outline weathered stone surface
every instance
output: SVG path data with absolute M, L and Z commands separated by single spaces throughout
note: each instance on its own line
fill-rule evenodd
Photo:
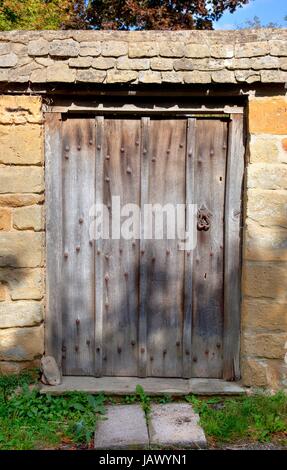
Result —
M 236 83 L 236 81 L 234 72 L 226 70 L 222 70 L 218 71 L 213 71 L 211 77 L 212 77 L 212 81 L 216 83 Z
M 45 83 L 47 80 L 47 70 L 45 67 L 43 68 L 32 71 L 31 75 L 30 76 L 30 81 L 34 83 Z
M 35 165 L 43 163 L 43 147 L 42 126 L 30 124 L 28 125 L 20 126 L 11 125 L 13 126 L 0 125 L 0 134 L 1 146 L 0 163 L 7 164 L 26 165 L 31 164 Z
M 4 361 L 0 361 L 0 374 L 18 374 L 24 370 L 34 369 L 39 367 L 39 360 L 36 360 L 32 361 L 14 362 L 10 361 L 8 362 Z
M 276 69 L 280 66 L 280 62 L 278 57 L 270 56 L 262 56 L 264 57 L 257 58 L 253 58 L 252 61 L 252 69 L 256 70 L 267 69 Z
M 265 164 L 257 163 L 249 166 L 248 170 L 247 179 L 247 184 L 248 188 L 269 189 L 287 189 L 287 169 L 286 165 L 282 164 Z
M 4 283 L 10 296 L 12 300 L 42 300 L 44 293 L 44 274 L 42 268 L 25 268 L 5 267 L 7 268 L 0 267 L 0 282 Z
M 31 56 L 43 56 L 48 55 L 49 49 L 49 42 L 46 40 L 42 38 L 41 39 L 35 40 L 30 41 L 28 47 L 28 54 Z
M 101 71 L 90 68 L 90 69 L 77 70 L 76 79 L 77 82 L 98 83 L 102 83 L 105 79 L 106 75 L 106 71 Z
M 158 44 L 155 42 L 146 42 L 145 41 L 141 42 L 129 43 L 129 50 L 128 54 L 130 58 L 131 58 L 153 57 L 158 55 Z
M 210 48 L 210 56 L 214 58 L 232 58 L 234 55 L 234 48 L 233 44 L 229 44 L 223 45 L 225 44 L 222 44 L 218 45 L 212 45 Z
M 119 405 L 115 406 L 107 406 L 106 420 L 100 420 L 97 425 L 95 436 L 95 449 L 136 449 L 148 447 L 149 443 L 148 433 L 146 423 L 145 416 L 140 405 Z
M 150 59 L 150 66 L 151 70 L 160 71 L 169 71 L 173 70 L 173 59 L 155 57 Z
M 100 55 L 101 51 L 101 45 L 100 41 L 91 41 L 87 42 L 82 42 L 80 45 L 80 53 L 79 51 L 80 56 L 89 56 L 96 57 Z
M 287 56 L 286 43 L 285 41 L 281 40 L 270 40 L 269 44 L 270 46 L 270 54 L 276 56 Z
M 62 384 L 61 383 L 61 374 L 54 357 L 52 356 L 43 356 L 41 359 L 41 370 L 43 375 L 41 380 L 47 385 L 52 385 L 50 386 Z
M 247 334 L 242 334 L 242 350 L 243 354 L 257 356 L 263 358 L 278 359 L 282 359 L 285 357 L 286 351 L 287 332 L 283 333 L 269 333 Z
M 43 237 L 41 233 L 25 232 L 1 232 L 0 237 L 0 266 L 12 266 L 16 268 L 23 267 L 33 267 L 42 266 L 43 262 Z
M 287 303 L 283 303 L 274 301 L 270 301 L 270 299 L 249 298 L 245 298 L 242 307 L 242 324 L 243 330 L 247 332 L 250 331 L 280 332 L 287 332 Z
M 11 227 L 11 210 L 7 208 L 3 209 L 4 208 L 0 208 L 0 231 L 4 230 L 5 231 L 9 231 Z
M 248 191 L 247 216 L 258 223 L 263 226 L 278 226 L 287 228 L 287 190 L 282 191 L 262 190 L 253 189 Z
M 251 139 L 249 144 L 250 158 L 250 163 L 278 163 L 279 153 L 277 141 L 274 137 L 264 136 L 251 135 Z
M 159 55 L 163 57 L 183 57 L 185 54 L 185 48 L 184 44 L 176 41 L 177 42 L 166 41 L 168 42 L 163 42 L 159 44 Z
M 162 72 L 161 75 L 161 79 L 162 83 L 183 83 L 184 81 L 184 75 L 183 73 L 173 72 L 175 71 L 171 72 L 167 71 L 168 72 Z
M 13 53 L 8 53 L 10 54 L 1 55 L 0 58 L 0 67 L 4 67 L 2 68 L 9 67 L 13 67 L 17 65 L 18 59 L 17 55 Z
M 97 58 L 92 60 L 91 66 L 96 69 L 105 70 L 107 70 L 112 68 L 115 66 L 116 60 L 113 58 L 104 58 L 100 57 L 102 58 Z
M 42 194 L 0 194 L 0 207 L 7 207 L 5 206 L 12 207 L 21 207 L 41 203 L 44 201 L 44 195 Z
M 75 69 L 70 69 L 68 65 L 59 63 L 52 66 L 47 69 L 47 82 L 58 82 L 71 83 L 75 81 L 76 73 Z
M 267 41 L 255 41 L 257 42 L 252 42 L 245 44 L 246 43 L 236 44 L 235 47 L 235 57 L 241 58 L 245 58 L 268 55 L 269 51 L 269 45 Z
M 263 70 L 260 72 L 262 84 L 263 83 L 285 83 L 287 80 L 287 72 L 278 71 L 274 70 Z
M 236 70 L 235 73 L 235 77 L 238 82 L 245 82 L 249 84 L 262 81 L 261 80 L 261 76 L 260 73 L 257 73 L 252 70 Z
M 243 288 L 243 293 L 248 296 L 253 297 L 259 297 L 275 299 L 281 302 L 287 302 L 287 292 L 286 288 L 287 276 L 287 264 L 285 263 L 252 262 L 244 263 Z
M 148 423 L 150 440 L 151 445 L 164 446 L 162 447 L 173 446 L 195 448 L 205 448 L 207 444 L 204 432 L 199 423 L 199 418 L 198 414 L 194 412 L 190 404 L 182 403 L 171 403 L 167 404 L 152 404 L 151 409 L 150 418 Z
M 183 59 L 178 59 L 174 61 L 174 70 L 177 71 L 192 71 L 194 67 L 191 59 L 187 59 L 185 58 Z
M 11 49 L 11 43 L 7 42 L 0 42 L 0 56 L 2 55 L 6 55 L 10 53 Z
M 245 386 L 261 387 L 265 387 L 270 385 L 270 377 L 272 382 L 272 387 L 274 387 L 274 382 L 273 378 L 272 369 L 268 368 L 268 365 L 265 360 L 259 359 L 247 358 L 242 359 L 242 381 Z
M 14 209 L 13 214 L 13 227 L 19 230 L 31 230 L 40 231 L 44 229 L 43 207 L 38 205 L 33 206 Z
M 43 172 L 43 168 L 33 167 L 13 166 L 1 167 L 0 178 L 0 193 L 17 193 L 21 192 L 26 193 L 41 193 L 44 189 Z
M 31 327 L 0 329 L 0 361 L 26 361 L 35 359 L 43 354 L 44 344 L 43 325 Z
M 141 71 L 138 78 L 140 83 L 161 83 L 161 74 L 160 72 L 152 71 Z
M 287 97 L 272 97 L 270 98 L 254 98 L 249 101 L 249 131 L 252 133 L 261 133 L 282 135 L 286 135 L 287 123 Z
M 68 63 L 70 68 L 88 68 L 91 66 L 92 62 L 92 57 L 80 57 L 76 58 L 71 58 Z
M 127 83 L 136 81 L 138 77 L 138 73 L 134 71 L 116 71 L 112 70 L 107 72 L 107 76 L 106 81 L 108 83 Z
M 184 73 L 184 79 L 185 83 L 191 84 L 194 83 L 210 83 L 211 81 L 211 73 L 207 72 L 194 71 L 192 72 L 188 72 Z
M 244 255 L 245 259 L 261 261 L 287 261 L 287 230 L 276 227 L 262 227 L 255 222 L 251 222 L 248 218 L 246 224 L 246 229 L 244 248 Z
M 72 39 L 65 39 L 63 40 L 54 40 L 50 43 L 49 48 L 49 52 L 50 56 L 61 57 L 65 58 L 68 57 L 76 57 L 79 55 L 80 49 L 79 43 L 75 41 Z
M 105 57 L 116 57 L 123 56 L 128 54 L 128 44 L 127 42 L 119 41 L 107 41 L 103 43 L 102 44 L 102 55 Z
M 185 56 L 189 58 L 202 58 L 209 57 L 210 55 L 210 50 L 208 44 L 203 44 L 191 43 L 186 45 L 185 50 Z
M 120 57 L 117 62 L 117 69 L 122 70 L 145 70 L 149 69 L 149 59 L 144 58 L 142 59 L 131 59 L 127 57 Z
M 26 122 L 33 123 L 42 123 L 41 98 L 36 96 L 12 95 L 0 95 L 0 123 L 5 124 L 25 124 Z
M 0 82 L 8 82 L 9 80 L 9 75 L 10 77 L 9 71 L 10 73 L 9 69 L 0 69 Z
M 0 302 L 0 328 L 22 327 L 27 326 L 33 326 L 39 324 L 43 319 L 43 306 L 40 302 L 30 301 L 16 301 L 12 302 Z
M 0 302 L 1 302 L 5 301 L 8 297 L 8 291 L 6 286 L 0 282 Z

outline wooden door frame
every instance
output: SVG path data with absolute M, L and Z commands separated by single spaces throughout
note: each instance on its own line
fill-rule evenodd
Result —
M 46 304 L 45 327 L 45 354 L 54 356 L 60 368 L 62 363 L 61 277 L 62 251 L 62 204 L 61 161 L 59 157 L 62 153 L 61 124 L 63 114 L 91 112 L 95 115 L 115 114 L 120 117 L 131 113 L 143 116 L 150 115 L 158 115 L 178 117 L 208 117 L 229 117 L 227 161 L 225 199 L 224 258 L 224 321 L 223 354 L 223 380 L 240 380 L 240 334 L 241 312 L 241 246 L 242 242 L 241 225 L 243 205 L 242 201 L 245 160 L 244 111 L 243 107 L 235 106 L 221 106 L 211 107 L 202 105 L 190 108 L 176 105 L 165 108 L 154 106 L 150 107 L 143 107 L 130 105 L 118 107 L 92 106 L 82 102 L 52 106 L 45 107 L 45 177 L 46 199 Z M 97 273 L 101 273 L 100 265 Z

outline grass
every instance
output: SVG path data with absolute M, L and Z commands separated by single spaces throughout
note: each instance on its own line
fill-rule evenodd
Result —
M 130 404 L 139 403 L 142 407 L 148 423 L 152 403 L 168 403 L 174 401 L 182 401 L 182 398 L 165 395 L 158 397 L 149 397 L 142 387 L 138 385 L 134 394 L 118 397 L 110 397 L 103 394 L 93 395 L 82 393 L 70 393 L 60 396 L 41 395 L 36 387 L 32 389 L 31 385 L 39 380 L 37 372 L 22 374 L 18 376 L 0 376 L 0 450 L 9 449 L 17 449 L 21 450 L 51 448 L 89 448 L 92 444 L 92 440 L 97 421 L 105 414 L 105 405 L 110 404 Z M 270 396 L 263 394 L 249 396 L 229 398 L 215 397 L 203 399 L 190 394 L 184 398 L 200 414 L 200 422 L 211 444 L 246 442 L 265 442 L 279 440 L 281 445 L 287 445 L 287 395 L 279 391 L 276 395 Z
M 34 382 L 33 376 L 26 374 L 18 376 L 0 376 L 0 450 L 7 450 L 11 449 L 26 450 L 55 447 L 65 444 L 71 447 L 83 446 L 88 447 L 92 439 L 97 420 L 105 413 L 105 398 L 102 394 L 95 396 L 82 393 L 70 393 L 63 396 L 54 397 L 49 395 L 41 395 L 37 389 L 31 389 L 30 384 Z
M 185 397 L 188 402 L 192 404 L 194 408 L 200 415 L 200 423 L 206 434 L 213 442 L 232 443 L 237 441 L 268 442 L 277 437 L 280 438 L 280 445 L 287 445 L 287 395 L 281 391 L 274 395 L 259 394 L 247 397 L 229 398 L 212 398 L 203 400 L 193 396 L 189 396 Z

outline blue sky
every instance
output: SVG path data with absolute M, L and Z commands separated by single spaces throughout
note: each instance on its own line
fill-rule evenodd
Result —
M 250 0 L 249 4 L 246 5 L 241 8 L 238 8 L 235 13 L 231 14 L 226 12 L 218 22 L 214 24 L 215 29 L 236 29 L 237 26 L 244 24 L 245 20 L 253 19 L 254 16 L 258 16 L 260 19 L 263 25 L 272 22 L 287 26 L 287 23 L 284 23 L 284 18 L 287 14 L 287 0 Z

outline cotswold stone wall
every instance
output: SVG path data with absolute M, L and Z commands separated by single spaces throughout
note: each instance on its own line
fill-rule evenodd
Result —
M 261 30 L 256 31 L 215 32 L 188 31 L 168 32 L 48 31 L 0 33 L 0 85 L 4 93 L 0 98 L 0 371 L 13 372 L 35 365 L 43 353 L 44 285 L 44 211 L 43 120 L 41 109 L 41 97 L 48 91 L 56 90 L 59 85 L 75 92 L 78 85 L 87 84 L 89 88 L 118 89 L 150 86 L 169 85 L 173 92 L 183 84 L 181 100 L 185 91 L 207 90 L 211 88 L 224 102 L 224 91 L 231 88 L 237 97 L 243 92 L 248 99 L 246 114 L 247 133 L 246 186 L 244 192 L 244 231 L 243 256 L 241 361 L 242 381 L 244 385 L 274 388 L 287 387 L 287 297 L 287 101 L 284 85 L 287 80 L 287 30 Z
M 250 98 L 249 102 L 248 116 L 249 136 L 249 151 L 247 169 L 245 200 L 246 212 L 244 222 L 243 273 L 242 336 L 241 368 L 244 385 L 267 386 L 271 388 L 287 387 L 287 363 L 284 359 L 287 352 L 287 98 L 277 97 Z
M 0 96 L 0 372 L 17 372 L 24 368 L 36 365 L 43 352 L 43 338 L 44 254 L 44 214 L 43 210 L 44 192 L 43 145 L 43 123 L 41 109 L 41 101 L 40 97 L 18 96 L 4 96 Z

